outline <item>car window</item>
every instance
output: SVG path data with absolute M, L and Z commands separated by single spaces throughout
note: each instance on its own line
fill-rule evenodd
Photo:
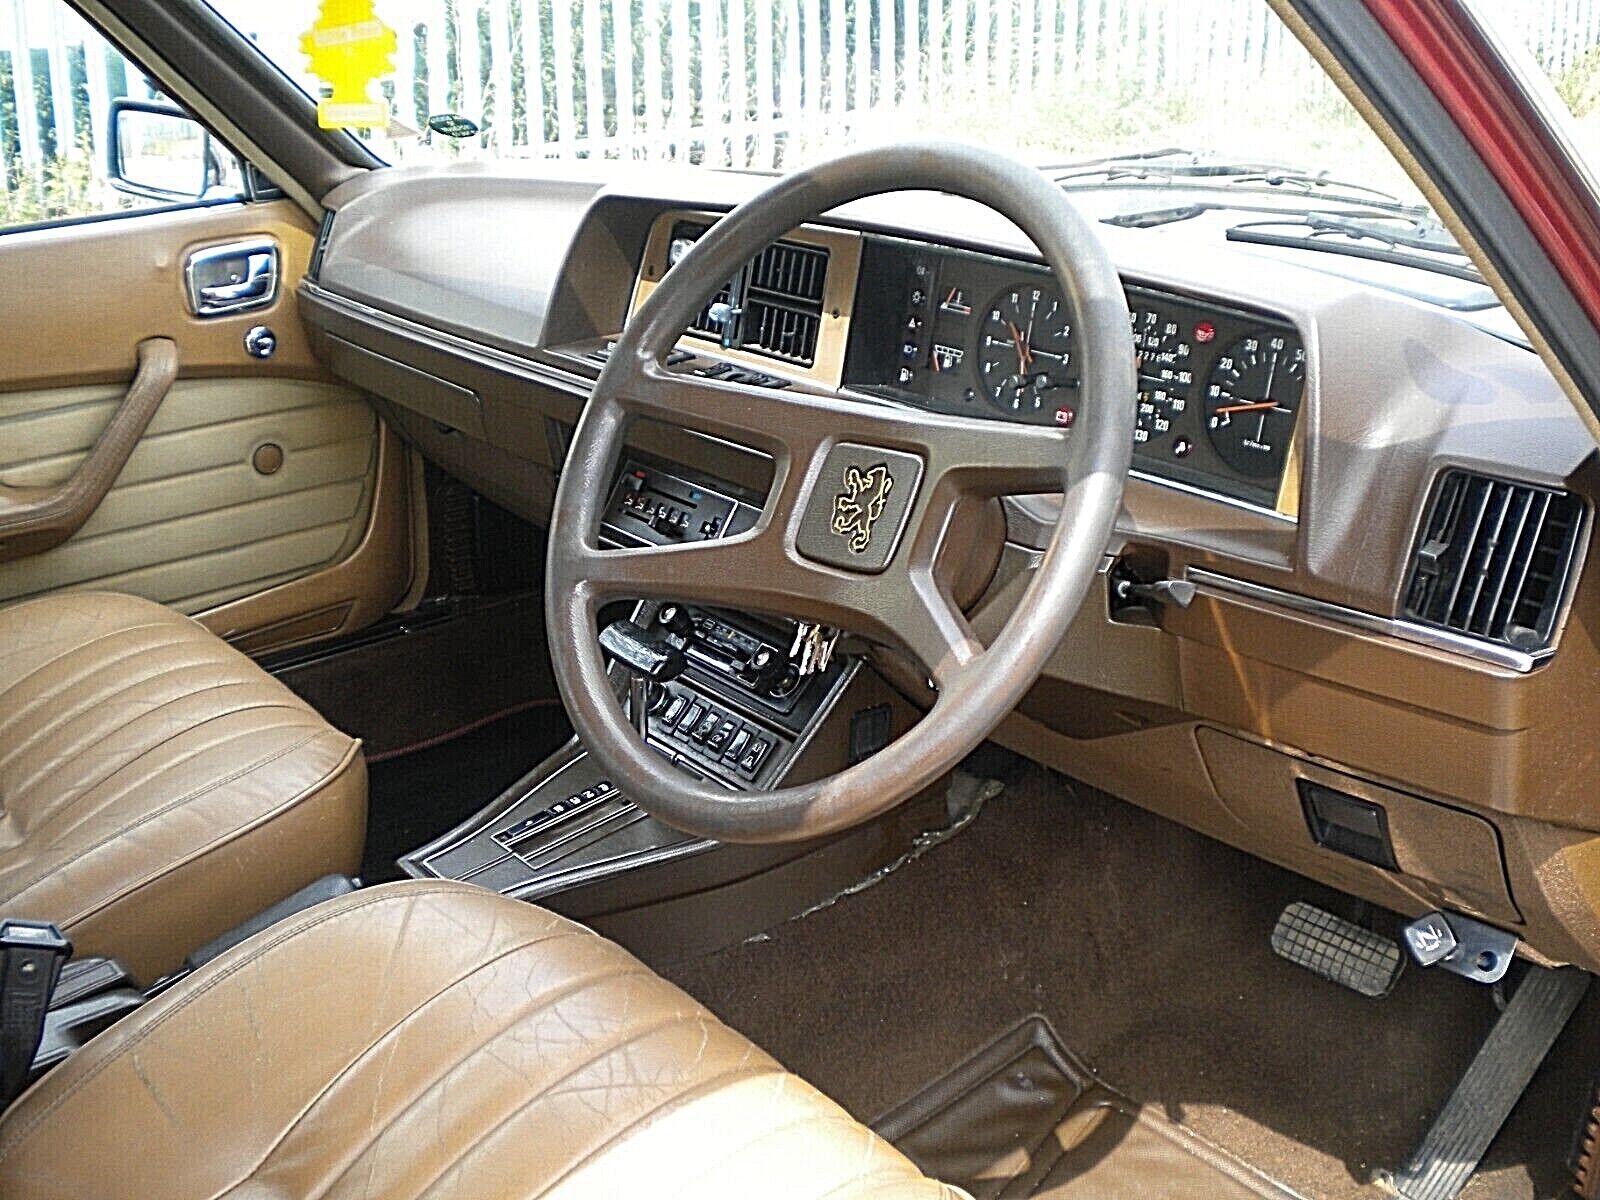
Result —
M 1468 0 L 1468 8 L 1481 29 L 1489 36 L 1502 60 L 1510 65 L 1524 89 L 1564 140 L 1581 168 L 1587 172 L 1592 188 L 1600 179 L 1600 0 L 1575 0 L 1561 12 L 1520 13 L 1515 5 L 1479 0 Z
M 155 89 L 147 77 L 61 0 L 0 0 L 0 140 L 4 153 L 4 169 L 0 176 L 0 230 L 130 212 L 159 206 L 236 199 L 244 193 L 239 161 Z
M 1040 0 L 485 0 L 373 0 L 345 5 L 344 30 L 377 20 L 393 32 L 392 52 L 370 95 L 387 107 L 383 124 L 360 132 L 377 154 L 392 162 L 462 158 L 618 158 L 780 171 L 864 143 L 907 137 L 950 137 L 979 142 L 1043 163 L 1170 147 L 1273 163 L 1307 165 L 1418 200 L 1403 171 L 1264 0 L 1045 3 Z M 324 7 L 315 0 L 211 0 L 211 5 L 315 98 L 331 94 L 308 55 L 308 38 Z

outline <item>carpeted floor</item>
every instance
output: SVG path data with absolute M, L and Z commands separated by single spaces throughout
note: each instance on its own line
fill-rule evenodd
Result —
M 673 979 L 865 1121 L 876 1118 L 1029 1012 L 1041 1012 L 1102 1080 L 1138 1101 L 1157 1105 L 1199 1135 L 1311 1198 L 1378 1195 L 1366 1182 L 1373 1168 L 1398 1165 L 1425 1129 L 1496 1016 L 1490 990 L 1438 972 L 1409 968 L 1390 998 L 1367 1000 L 1274 957 L 1267 938 L 1284 903 L 1303 898 L 1352 916 L 1354 901 L 1040 768 L 1029 768 L 966 832 L 879 884 L 754 941 L 667 968 Z M 1469 1200 L 1519 1200 L 1563 1194 L 1571 1140 L 1600 1049 L 1600 1005 L 1592 991 L 1467 1190 Z
M 440 743 L 375 763 L 370 767 L 368 828 L 361 877 L 368 885 L 403 877 L 394 860 L 455 826 L 496 798 L 505 788 L 542 761 L 572 735 L 560 705 L 539 705 L 501 718 Z

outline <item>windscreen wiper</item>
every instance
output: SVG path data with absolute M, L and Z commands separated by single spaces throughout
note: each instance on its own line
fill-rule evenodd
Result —
M 1246 212 L 1277 216 L 1287 223 L 1297 224 L 1310 217 L 1325 217 L 1331 220 L 1394 220 L 1421 224 L 1432 219 L 1426 208 L 1402 205 L 1394 208 L 1386 203 L 1327 196 L 1317 208 L 1294 206 L 1253 204 L 1227 199 L 1208 199 L 1144 210 L 1114 214 L 1100 219 L 1102 223 L 1122 228 L 1147 229 L 1193 219 L 1212 212 Z M 1341 207 L 1330 209 L 1328 202 Z
M 1451 297 L 1400 290 L 1410 296 L 1456 312 L 1477 312 L 1501 307 L 1501 302 L 1465 253 L 1442 226 L 1430 218 L 1399 227 L 1389 220 L 1308 213 L 1302 217 L 1240 223 L 1226 232 L 1229 241 L 1333 254 L 1422 270 L 1478 285 L 1465 294 Z
M 1317 172 L 1259 162 L 1214 161 L 1180 148 L 1163 148 L 1133 154 L 1091 159 L 1046 169 L 1057 184 L 1069 191 L 1112 190 L 1144 185 L 1169 187 L 1198 186 L 1259 193 L 1295 193 L 1395 212 L 1426 212 L 1421 206 L 1408 204 L 1389 192 L 1356 182 L 1338 179 L 1325 171 Z
M 1485 286 L 1485 279 L 1443 227 L 1431 219 L 1403 222 L 1382 218 L 1366 218 L 1341 214 L 1307 213 L 1294 216 L 1284 215 L 1272 220 L 1244 222 L 1227 229 L 1226 236 L 1229 241 L 1338 254 L 1420 269 Z M 1487 307 L 1499 304 L 1490 292 Z

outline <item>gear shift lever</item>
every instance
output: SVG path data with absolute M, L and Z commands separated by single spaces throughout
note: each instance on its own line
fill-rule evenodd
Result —
M 602 630 L 599 639 L 602 648 L 628 670 L 630 678 L 629 711 L 636 731 L 642 739 L 647 736 L 649 710 L 656 691 L 660 685 L 677 677 L 687 666 L 684 638 L 658 626 L 647 630 L 629 618 L 612 622 Z

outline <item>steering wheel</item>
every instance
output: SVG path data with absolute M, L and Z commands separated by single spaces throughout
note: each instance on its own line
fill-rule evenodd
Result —
M 1136 405 L 1128 310 L 1120 278 L 1093 230 L 1046 177 L 1023 163 L 980 148 L 938 143 L 912 143 L 851 153 L 785 177 L 715 223 L 668 273 L 626 325 L 580 418 L 559 484 L 548 543 L 546 610 L 554 672 L 576 733 L 624 794 L 653 815 L 686 832 L 729 842 L 779 842 L 811 838 L 859 824 L 907 799 L 957 765 L 1027 693 L 1082 605 L 1109 539 L 1129 470 Z M 1071 430 L 938 415 L 874 400 L 717 381 L 668 368 L 664 360 L 704 304 L 747 261 L 798 226 L 856 198 L 905 190 L 941 191 L 985 204 L 1011 220 L 1035 243 L 1067 295 L 1075 319 L 1081 383 Z M 912 655 L 938 689 L 934 706 L 910 731 L 866 760 L 821 780 L 775 790 L 737 793 L 693 781 L 645 746 L 616 701 L 595 632 L 600 606 L 620 599 L 669 599 L 787 616 L 832 625 Z M 776 463 L 771 489 L 755 526 L 735 536 L 661 547 L 604 549 L 597 542 L 602 513 L 630 419 L 651 418 L 765 451 Z M 981 645 L 934 569 L 960 506 L 970 498 L 1061 492 L 1063 500 L 1050 542 L 1020 602 L 989 646 Z

